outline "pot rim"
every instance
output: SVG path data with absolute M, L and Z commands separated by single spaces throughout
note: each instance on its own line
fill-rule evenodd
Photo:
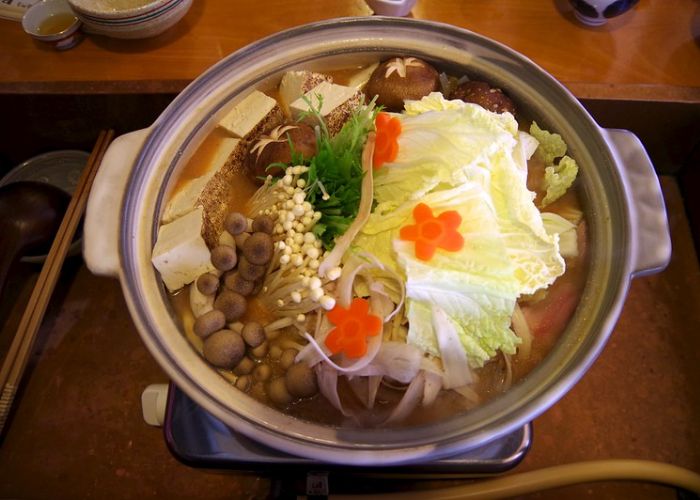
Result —
M 564 87 L 526 57 L 499 43 L 461 28 L 429 21 L 374 17 L 370 18 L 344 18 L 305 25 L 272 35 L 235 52 L 205 72 L 184 90 L 159 117 L 141 150 L 128 182 L 121 218 L 120 254 L 122 263 L 121 282 L 132 316 L 147 347 L 177 385 L 205 409 L 247 436 L 289 453 L 340 463 L 385 465 L 443 457 L 478 446 L 507 434 L 535 418 L 560 398 L 579 380 L 601 351 L 620 313 L 632 273 L 629 214 L 625 202 L 625 186 L 616 173 L 617 166 L 598 127 L 582 106 Z M 172 340 L 165 339 L 159 330 L 176 328 L 174 320 L 154 315 L 154 308 L 169 308 L 163 302 L 165 292 L 161 283 L 157 283 L 159 297 L 148 296 L 158 278 L 153 269 L 143 269 L 145 251 L 149 262 L 158 222 L 142 219 L 146 214 L 158 220 L 167 193 L 162 178 L 171 182 L 184 150 L 193 143 L 212 118 L 227 102 L 264 79 L 265 74 L 243 85 L 229 87 L 224 98 L 200 113 L 196 127 L 191 125 L 184 144 L 173 145 L 172 129 L 183 127 L 189 112 L 201 105 L 202 95 L 215 90 L 234 68 L 250 66 L 258 55 L 268 53 L 280 44 L 322 37 L 336 56 L 356 50 L 363 40 L 380 40 L 382 45 L 365 48 L 366 53 L 392 52 L 391 43 L 405 42 L 409 34 L 430 36 L 432 41 L 422 40 L 427 50 L 436 48 L 442 41 L 445 53 L 454 53 L 454 49 L 480 49 L 504 58 L 501 63 L 530 71 L 524 76 L 540 84 L 557 99 L 551 106 L 563 106 L 580 130 L 561 119 L 565 138 L 587 136 L 593 141 L 572 156 L 583 159 L 582 175 L 585 179 L 584 194 L 589 198 L 597 226 L 591 229 L 600 247 L 590 258 L 607 262 L 592 262 L 591 273 L 605 277 L 606 289 L 599 295 L 590 276 L 582 300 L 599 313 L 592 319 L 578 311 L 555 348 L 531 373 L 525 382 L 517 384 L 502 395 L 461 416 L 436 424 L 394 429 L 339 429 L 300 422 L 254 401 L 247 402 L 245 411 L 231 407 L 229 396 L 210 392 L 198 378 L 201 373 L 182 363 L 183 353 L 174 351 Z M 154 183 L 153 171 L 168 153 L 171 159 L 159 177 L 161 185 L 156 196 L 144 189 Z M 355 34 L 350 47 L 336 47 L 343 35 Z M 588 150 L 597 155 L 605 167 L 594 168 Z M 526 85 L 521 93 L 531 99 L 537 98 Z M 271 64 L 279 72 L 301 62 L 297 60 L 283 68 Z M 396 47 L 394 52 L 413 53 L 411 48 Z M 575 331 L 584 325 L 588 334 L 578 336 Z M 611 228 L 613 218 L 619 227 Z M 599 170 L 611 166 L 604 174 Z M 458 420 L 470 425 L 457 425 Z

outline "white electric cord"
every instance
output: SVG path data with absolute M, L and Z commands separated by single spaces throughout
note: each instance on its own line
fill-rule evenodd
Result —
M 658 483 L 684 489 L 700 496 L 700 475 L 687 469 L 665 463 L 642 460 L 599 460 L 549 467 L 538 470 L 514 474 L 461 486 L 435 490 L 382 494 L 371 494 L 372 498 L 387 500 L 424 500 L 427 494 L 431 500 L 496 499 L 521 495 L 554 488 L 582 483 L 615 480 L 628 480 Z M 329 495 L 333 500 L 355 500 L 369 498 L 365 495 Z

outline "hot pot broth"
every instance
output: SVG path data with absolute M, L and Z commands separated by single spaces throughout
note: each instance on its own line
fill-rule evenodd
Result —
M 291 355 L 297 364 L 309 364 L 307 360 L 299 360 L 299 351 L 308 350 L 309 340 L 302 333 L 317 331 L 321 318 L 334 308 L 319 305 L 280 328 L 266 332 L 264 346 L 254 347 L 244 342 L 245 359 L 250 361 L 244 369 L 237 360 L 236 367 L 217 367 L 220 373 L 239 389 L 264 402 L 302 419 L 333 425 L 372 425 L 387 424 L 410 425 L 431 422 L 469 409 L 502 392 L 523 377 L 544 358 L 565 327 L 577 304 L 584 284 L 586 268 L 585 240 L 586 228 L 579 197 L 574 186 L 542 210 L 574 221 L 574 242 L 577 252 L 564 258 L 566 271 L 549 286 L 519 297 L 512 326 L 521 340 L 514 354 L 499 351 L 480 367 L 464 368 L 471 373 L 471 381 L 458 391 L 443 388 L 435 393 L 429 404 L 416 403 L 399 418 L 392 418 L 411 386 L 409 381 L 396 381 L 385 375 L 378 384 L 372 375 L 338 376 L 336 389 L 343 412 L 317 384 L 314 390 L 302 396 L 280 397 L 280 387 L 287 376 Z M 252 219 L 261 212 L 259 190 L 274 184 L 275 180 L 262 187 L 250 173 L 253 155 L 249 152 L 263 139 L 278 138 L 258 131 L 255 138 L 242 138 L 242 148 L 248 155 L 230 166 L 225 188 L 217 191 L 228 211 L 240 212 Z M 187 190 L 187 185 L 203 177 L 227 141 L 231 141 L 231 132 L 218 126 L 204 140 L 182 171 L 171 196 L 173 200 Z M 248 296 L 246 312 L 222 327 L 240 335 L 243 326 L 251 322 L 263 325 L 279 323 L 279 311 L 288 305 L 265 300 L 265 295 L 271 293 L 261 284 L 255 294 Z M 196 333 L 192 296 L 196 281 L 170 296 L 190 343 L 202 354 L 205 340 Z M 527 188 L 536 194 L 534 202 L 538 207 L 546 196 L 545 161 L 541 155 L 535 154 L 527 160 Z M 324 73 L 337 85 L 351 85 L 364 67 Z M 440 78 L 440 91 L 454 94 L 461 75 L 449 76 L 442 74 Z M 286 254 L 277 249 L 270 262 L 265 264 L 268 278 L 280 265 L 278 260 Z M 531 122 L 522 110 L 517 110 L 518 128 L 528 132 Z M 340 280 L 326 280 L 324 297 L 332 297 Z M 276 87 L 265 89 L 266 95 L 284 103 L 284 93 Z M 405 331 L 410 326 L 405 316 L 406 306 L 402 304 L 394 321 L 403 316 L 399 327 Z M 480 106 L 490 106 L 489 102 L 479 102 L 484 89 L 469 88 L 460 95 L 477 92 L 476 101 Z M 342 353 L 326 353 L 339 362 L 351 360 Z M 272 230 L 272 240 L 277 244 L 285 239 L 283 234 L 276 235 Z M 383 338 L 393 340 L 384 328 Z M 210 249 L 219 242 L 206 241 Z M 220 289 L 227 289 L 221 277 Z M 421 392 L 428 394 L 425 382 Z M 500 107 L 504 101 L 500 100 L 493 106 Z M 235 248 L 238 241 L 228 241 Z M 487 87 L 486 94 L 496 93 Z M 404 71 L 412 69 L 410 61 Z M 570 232 L 567 245 L 572 243 Z M 425 358 L 437 359 L 424 353 Z M 238 245 L 239 256 L 243 246 Z

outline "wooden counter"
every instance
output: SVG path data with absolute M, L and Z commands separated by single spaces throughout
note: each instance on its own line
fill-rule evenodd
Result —
M 570 88 L 578 97 L 700 102 L 700 8 L 696 0 L 644 0 L 630 11 L 601 27 L 591 28 L 576 22 L 567 0 L 419 0 L 411 13 L 416 18 L 454 24 L 495 39 L 528 56 Z M 365 15 L 369 12 L 363 0 L 326 0 L 301 3 L 284 0 L 268 0 L 262 9 L 260 0 L 195 0 L 191 9 L 179 24 L 160 36 L 146 40 L 115 40 L 100 36 L 89 36 L 80 45 L 66 52 L 59 52 L 26 36 L 18 22 L 0 20 L 0 92 L 176 92 L 207 68 L 232 52 L 262 37 L 293 26 L 334 17 Z

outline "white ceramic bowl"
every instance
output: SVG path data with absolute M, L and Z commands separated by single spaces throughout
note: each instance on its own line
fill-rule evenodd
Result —
M 30 7 L 22 18 L 22 24 L 24 31 L 37 40 L 53 45 L 58 50 L 66 50 L 77 44 L 81 38 L 79 30 L 81 23 L 66 0 L 44 0 Z M 51 21 L 60 19 L 59 23 L 51 25 Z
M 534 63 L 497 42 L 458 28 L 432 22 L 374 16 L 326 21 L 279 33 L 232 54 L 199 77 L 178 96 L 150 128 L 117 138 L 109 148 L 93 185 L 88 204 L 84 232 L 84 258 L 92 272 L 119 277 L 133 319 L 146 346 L 178 387 L 207 411 L 246 436 L 287 453 L 329 462 L 373 466 L 433 460 L 478 447 L 522 427 L 564 395 L 588 369 L 612 332 L 625 299 L 631 277 L 665 268 L 672 252 L 664 204 L 656 174 L 639 140 L 631 132 L 600 129 L 574 96 Z M 526 377 L 504 393 L 472 411 L 426 425 L 397 428 L 368 428 L 332 427 L 301 420 L 282 413 L 237 390 L 204 360 L 184 337 L 161 280 L 150 260 L 164 203 L 189 155 L 215 126 L 221 113 L 245 97 L 252 87 L 274 85 L 286 69 L 348 67 L 360 60 L 384 58 L 390 55 L 413 55 L 431 61 L 439 67 L 482 77 L 504 90 L 543 127 L 560 132 L 580 166 L 579 181 L 590 234 L 590 269 L 582 299 L 568 327 L 547 358 Z
M 125 8 L 115 7 L 118 2 L 103 0 L 68 0 L 72 8 L 83 23 L 84 29 L 88 33 L 105 35 L 113 38 L 130 39 L 141 39 L 155 36 L 160 34 L 178 22 L 187 12 L 191 6 L 193 0 L 156 0 L 136 6 L 139 2 L 122 0 Z

